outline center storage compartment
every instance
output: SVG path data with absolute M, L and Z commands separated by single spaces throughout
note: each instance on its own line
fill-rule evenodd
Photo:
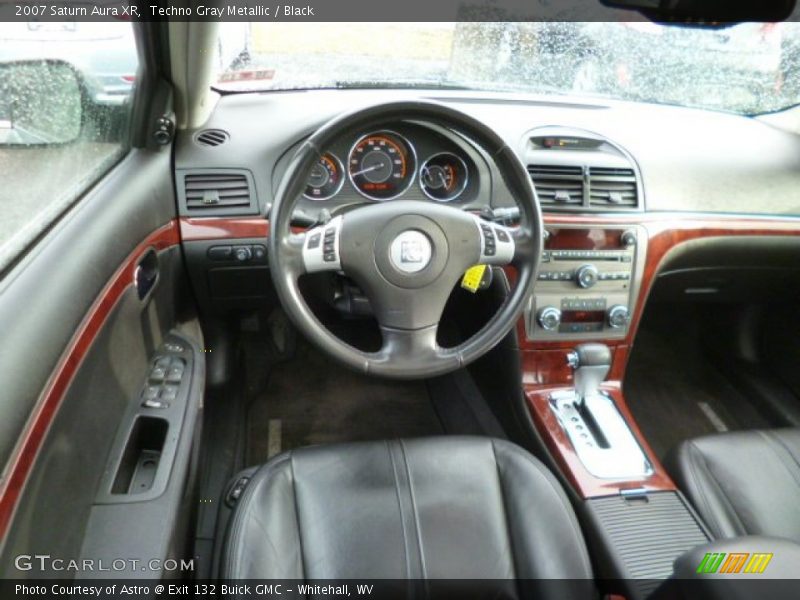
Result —
M 168 429 L 168 422 L 160 418 L 139 415 L 132 428 L 112 486 L 112 494 L 135 494 L 147 492 L 152 488 L 163 451 Z
M 708 542 L 710 537 L 701 521 L 678 492 L 655 492 L 630 495 L 621 495 L 589 499 L 585 506 L 591 529 L 586 535 L 596 543 L 596 552 L 601 558 L 602 578 L 617 580 L 626 585 L 624 595 L 630 599 L 645 598 L 667 578 L 672 574 L 674 559 L 696 546 Z

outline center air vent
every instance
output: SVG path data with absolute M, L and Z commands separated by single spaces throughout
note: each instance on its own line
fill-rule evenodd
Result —
M 229 139 L 229 134 L 225 131 L 217 129 L 206 129 L 195 135 L 195 142 L 199 145 L 213 147 L 223 144 Z
M 611 209 L 618 208 L 636 208 L 638 204 L 638 190 L 636 177 L 633 169 L 592 167 L 589 170 L 590 187 L 589 192 L 589 207 Z
M 252 176 L 249 171 L 241 170 L 225 169 L 216 171 L 194 170 L 179 172 L 179 191 L 182 207 L 187 213 L 207 216 L 231 214 L 251 214 L 258 211 L 258 205 L 255 197 Z
M 584 202 L 584 186 L 583 169 L 579 166 L 541 165 L 529 165 L 528 171 L 536 189 L 539 200 L 542 205 L 569 207 L 570 206 L 581 207 Z
M 644 209 L 644 201 L 640 175 L 634 159 L 626 150 L 599 134 L 577 128 L 558 126 L 543 126 L 530 131 L 525 149 L 525 157 L 528 171 L 543 209 L 588 212 L 632 211 Z

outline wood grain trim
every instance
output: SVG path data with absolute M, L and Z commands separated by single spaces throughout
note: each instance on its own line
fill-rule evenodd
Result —
M 180 231 L 182 240 L 187 241 L 235 239 L 240 238 L 265 238 L 269 235 L 270 226 L 269 221 L 262 217 L 236 218 L 185 218 L 180 218 Z
M 67 346 L 35 406 L 9 462 L 0 485 L 0 539 L 5 537 L 25 485 L 51 424 L 70 385 L 99 332 L 126 289 L 133 285 L 135 270 L 141 257 L 150 248 L 160 251 L 180 243 L 178 222 L 172 221 L 153 232 L 132 251 L 106 285 L 90 308 L 80 326 Z
M 549 396 L 552 392 L 564 389 L 563 386 L 553 387 L 526 387 L 526 400 L 535 426 L 556 463 L 565 475 L 568 481 L 583 498 L 588 498 L 620 494 L 620 490 L 641 488 L 651 491 L 671 491 L 677 489 L 674 484 L 653 452 L 636 424 L 624 399 L 618 382 L 610 382 L 601 386 L 611 397 L 653 466 L 654 472 L 649 478 L 636 480 L 613 480 L 599 479 L 587 471 L 575 452 L 572 445 L 549 405 Z

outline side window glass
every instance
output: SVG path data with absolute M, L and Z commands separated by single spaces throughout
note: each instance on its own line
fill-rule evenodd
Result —
M 120 159 L 127 150 L 128 129 L 138 62 L 132 24 L 128 22 L 72 23 L 32 22 L 0 23 L 0 183 L 0 272 L 78 197 Z

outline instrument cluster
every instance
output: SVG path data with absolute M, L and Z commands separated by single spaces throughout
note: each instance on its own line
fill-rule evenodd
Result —
M 319 202 L 331 200 L 352 190 L 365 199 L 378 202 L 391 200 L 403 196 L 424 198 L 443 203 L 468 201 L 477 191 L 477 185 L 469 186 L 477 180 L 475 162 L 459 143 L 455 143 L 438 133 L 425 130 L 413 145 L 408 135 L 389 128 L 379 129 L 361 135 L 344 151 L 336 147 L 325 152 L 312 170 L 303 195 L 308 200 Z M 342 191 L 347 183 L 348 190 Z

